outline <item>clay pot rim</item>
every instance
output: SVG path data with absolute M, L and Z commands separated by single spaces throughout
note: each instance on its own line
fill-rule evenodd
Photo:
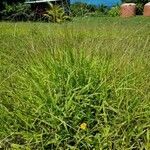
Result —
M 134 3 L 125 3 L 120 6 L 136 6 L 136 4 Z
M 149 2 L 144 5 L 146 6 L 150 6 L 150 2 Z

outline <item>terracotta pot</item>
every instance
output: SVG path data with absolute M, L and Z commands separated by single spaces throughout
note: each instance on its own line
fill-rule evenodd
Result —
M 144 12 L 143 15 L 145 16 L 149 16 L 150 18 L 150 2 L 146 4 L 145 4 L 144 8 Z
M 121 16 L 124 17 L 131 17 L 136 15 L 136 4 L 134 3 L 125 3 L 121 5 Z

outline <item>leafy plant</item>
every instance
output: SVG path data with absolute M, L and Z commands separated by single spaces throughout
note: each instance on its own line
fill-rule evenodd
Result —
M 16 21 L 24 20 L 28 20 L 31 12 L 29 5 L 24 4 L 20 3 L 19 2 L 16 6 L 16 4 L 10 5 L 6 3 L 5 4 L 5 9 L 1 11 L 2 18 L 5 20 L 18 20 Z
M 77 2 L 77 3 L 72 4 L 70 7 L 72 16 L 84 16 L 87 12 L 88 14 L 87 4 Z
M 100 5 L 97 9 L 97 11 L 103 13 L 105 15 L 108 13 L 109 9 L 108 7 L 102 4 L 103 5 Z
M 108 15 L 112 17 L 115 17 L 120 15 L 120 7 L 118 6 L 114 6 L 116 7 L 112 7 L 108 12 Z
M 84 16 L 91 13 L 94 13 L 97 9 L 95 5 L 89 5 L 85 3 L 77 2 L 73 4 L 70 6 L 70 8 L 72 16 Z
M 136 14 L 138 15 L 142 15 L 143 11 L 143 4 L 142 3 L 138 3 L 136 6 Z
M 145 4 L 149 2 L 150 2 L 150 0 L 122 0 L 122 2 L 131 3 L 140 3 L 144 5 Z
M 43 15 L 45 20 L 50 21 L 48 22 L 58 23 L 62 22 L 66 20 L 70 20 L 70 17 L 67 15 L 66 14 L 64 10 L 61 6 L 57 5 L 54 5 L 50 4 L 50 6 L 49 11 L 48 9 L 44 15 Z
M 109 9 L 107 6 L 103 5 L 98 6 L 92 5 L 91 5 L 84 3 L 77 2 L 77 3 L 72 4 L 71 7 L 70 6 L 72 16 L 92 16 L 94 17 L 103 16 L 107 14 Z

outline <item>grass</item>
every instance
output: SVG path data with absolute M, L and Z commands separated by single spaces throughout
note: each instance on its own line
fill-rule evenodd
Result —
M 33 23 L 19 23 L 1 22 L 0 25 L 0 62 L 1 77 L 0 80 L 0 93 L 1 97 L 0 102 L 0 149 L 35 150 L 47 150 L 53 149 L 72 150 L 79 149 L 92 150 L 107 150 L 111 149 L 122 150 L 150 150 L 150 83 L 149 79 L 150 71 L 150 65 L 149 61 L 150 55 L 150 18 L 138 17 L 127 19 L 103 17 L 101 18 L 76 18 L 73 22 L 61 24 Z

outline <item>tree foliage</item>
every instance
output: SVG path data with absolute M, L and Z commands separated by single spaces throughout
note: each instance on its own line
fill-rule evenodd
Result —
M 20 3 L 22 3 L 26 0 L 0 0 L 0 10 L 1 12 L 4 8 L 5 10 L 5 4 L 9 4 L 10 5 Z
M 150 2 L 150 0 L 122 0 L 122 2 L 134 3 L 143 4 L 143 5 L 149 2 Z
M 15 3 L 20 3 L 26 1 L 24 0 L 1 0 L 2 3 L 12 4 Z

